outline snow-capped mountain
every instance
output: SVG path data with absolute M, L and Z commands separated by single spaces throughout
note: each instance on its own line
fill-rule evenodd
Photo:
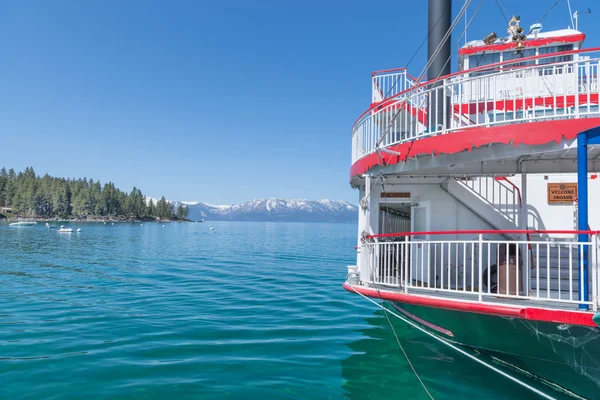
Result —
M 358 214 L 356 206 L 344 201 L 335 201 L 326 199 L 314 201 L 301 199 L 288 199 L 271 198 L 253 200 L 242 204 L 230 205 L 214 205 L 203 203 L 189 204 L 190 213 L 189 218 L 193 220 L 199 220 L 203 218 L 209 220 L 268 221 L 285 221 L 294 222 L 298 221 L 313 222 L 356 222 Z

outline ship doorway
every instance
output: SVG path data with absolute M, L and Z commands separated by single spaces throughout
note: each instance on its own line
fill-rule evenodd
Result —
M 376 282 L 384 284 L 403 285 L 406 279 L 404 272 L 408 262 L 408 253 L 405 241 L 408 239 L 406 233 L 411 232 L 411 218 L 412 210 L 410 202 L 394 203 L 387 202 L 379 204 L 379 221 L 378 230 L 380 234 L 390 235 L 378 239 L 379 242 L 383 242 L 382 246 L 377 247 L 373 255 L 376 260 L 376 267 L 373 272 Z
M 422 285 L 435 285 L 435 273 L 424 273 L 429 270 L 425 261 L 430 259 L 428 253 L 431 249 L 428 232 L 429 228 L 429 202 L 420 203 L 400 202 L 396 203 L 382 202 L 379 206 L 379 233 L 388 235 L 377 240 L 384 243 L 378 250 L 375 255 L 378 260 L 378 267 L 375 272 L 378 283 L 402 285 L 408 281 Z M 422 232 L 422 234 L 406 234 L 411 233 Z
M 401 236 L 405 236 L 402 233 L 411 231 L 411 203 L 395 203 L 391 204 L 387 203 L 385 204 L 380 204 L 379 211 L 379 234 L 386 234 L 397 233 Z

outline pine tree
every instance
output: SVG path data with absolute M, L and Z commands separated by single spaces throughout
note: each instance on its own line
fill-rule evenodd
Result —
M 98 216 L 142 218 L 147 215 L 170 219 L 173 215 L 173 204 L 165 200 L 163 196 L 156 205 L 151 199 L 147 206 L 145 195 L 136 187 L 128 194 L 115 187 L 114 183 L 110 182 L 103 185 L 98 181 L 84 179 L 68 179 L 52 177 L 47 174 L 42 177 L 37 175 L 32 167 L 28 167 L 24 171 L 17 173 L 12 169 L 0 168 L 0 206 L 11 207 L 20 214 L 33 216 L 69 218 L 75 216 L 79 217 Z
M 156 217 L 156 211 L 155 206 L 152 199 L 150 199 L 147 209 L 147 215 L 151 217 Z

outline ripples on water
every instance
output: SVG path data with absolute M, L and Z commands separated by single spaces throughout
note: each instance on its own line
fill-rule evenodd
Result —
M 215 231 L 210 232 L 207 223 L 162 225 L 156 224 L 70 224 L 82 228 L 82 233 L 59 234 L 42 226 L 13 228 L 0 224 L 0 398 L 105 398 L 124 397 L 147 398 L 427 398 L 400 351 L 384 315 L 368 302 L 341 289 L 346 265 L 355 263 L 356 225 L 213 222 Z M 435 398 L 529 398 L 530 394 L 519 389 L 401 323 L 393 323 L 417 370 Z

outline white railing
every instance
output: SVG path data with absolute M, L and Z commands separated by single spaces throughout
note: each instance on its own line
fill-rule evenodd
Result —
M 354 124 L 352 132 L 353 162 L 379 148 L 440 134 L 446 134 L 474 127 L 490 126 L 557 119 L 571 119 L 600 115 L 598 107 L 598 75 L 600 64 L 600 57 L 583 59 L 580 54 L 594 52 L 598 53 L 600 48 L 584 52 L 580 51 L 531 57 L 480 67 L 449 76 L 434 82 L 421 83 L 398 93 L 390 95 L 364 113 Z M 544 62 L 565 58 L 569 60 L 544 64 Z M 435 113 L 428 112 L 433 108 L 438 109 Z M 382 81 L 383 88 L 388 84 Z M 385 95 L 386 91 L 379 91 Z
M 373 73 L 372 80 L 372 103 L 380 102 L 385 99 L 394 97 L 399 94 L 404 92 L 417 85 L 416 79 L 409 75 L 404 68 L 390 70 L 380 71 Z
M 506 183 L 502 180 L 490 177 L 480 177 L 475 179 L 456 179 L 457 182 L 461 184 L 485 202 L 491 206 L 507 220 L 513 224 L 516 228 L 520 228 L 521 210 L 520 200 L 520 195 L 515 187 Z
M 386 237 L 368 240 L 361 247 L 367 254 L 369 283 L 394 287 L 401 291 L 427 291 L 430 296 L 436 292 L 457 293 L 472 300 L 484 302 L 493 298 L 538 300 L 553 303 L 585 304 L 596 311 L 598 304 L 598 236 L 594 233 L 587 242 L 560 240 L 509 241 L 485 238 L 496 234 L 470 233 L 462 240 L 448 240 L 440 238 L 433 240 L 417 240 L 409 236 Z M 578 278 L 584 275 L 584 254 L 588 257 L 588 298 L 582 297 L 584 282 Z M 528 255 L 522 256 L 522 250 L 528 243 L 532 245 L 535 262 L 532 270 L 528 261 Z

